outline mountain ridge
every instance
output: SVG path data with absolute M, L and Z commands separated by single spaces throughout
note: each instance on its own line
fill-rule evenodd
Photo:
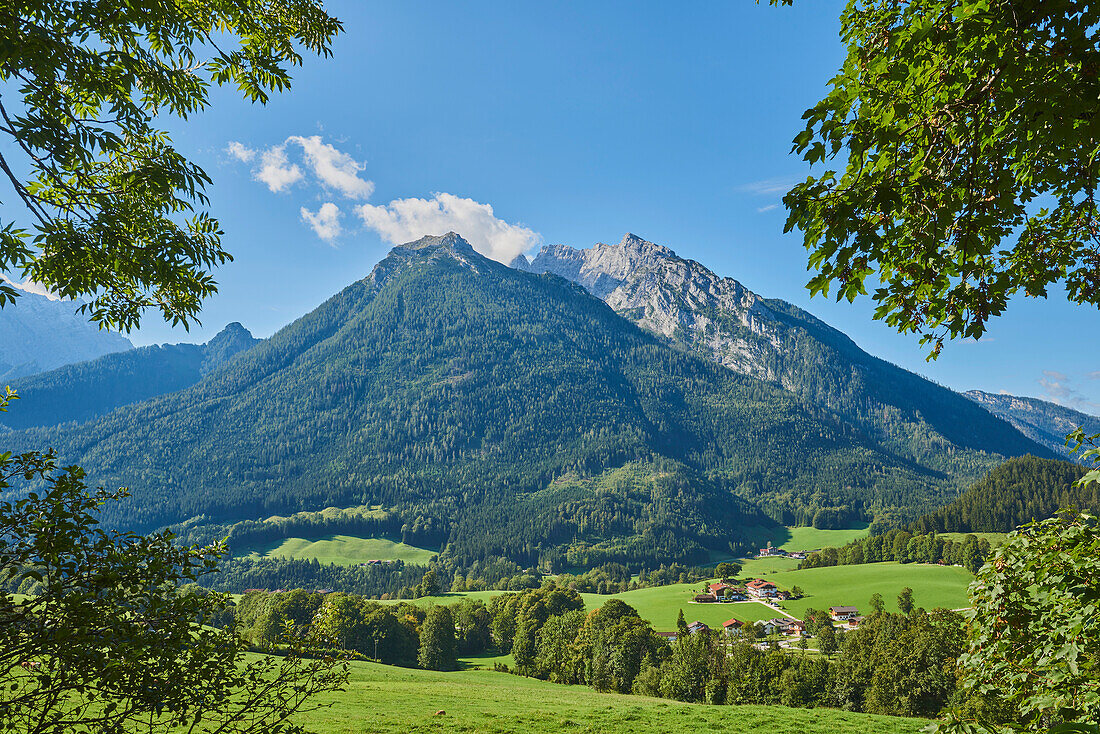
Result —
M 18 379 L 13 383 L 21 399 L 7 413 L 0 413 L 0 424 L 13 430 L 71 422 L 84 422 L 105 414 L 119 407 L 179 390 L 197 383 L 201 378 L 259 342 L 239 322 L 232 322 L 205 344 L 170 344 L 147 346 L 101 356 L 95 359 L 62 366 L 52 370 Z
M 526 564 L 563 558 L 571 544 L 584 543 L 586 556 L 621 561 L 696 560 L 744 541 L 748 527 L 784 518 L 809 523 L 824 507 L 841 519 L 901 508 L 915 514 L 955 496 L 953 480 L 883 450 L 850 426 L 781 388 L 669 346 L 620 316 L 581 287 L 559 277 L 519 272 L 477 254 L 455 238 L 397 247 L 370 272 L 315 309 L 185 389 L 126 406 L 84 424 L 28 429 L 6 435 L 15 449 L 54 445 L 65 462 L 80 463 L 97 482 L 130 485 L 134 497 L 109 522 L 141 530 L 202 515 L 215 520 L 245 519 L 329 506 L 376 505 L 395 507 L 424 526 L 438 527 L 455 557 L 471 560 L 504 555 Z
M 125 336 L 101 329 L 78 312 L 82 302 L 55 299 L 27 290 L 23 287 L 4 278 L 7 283 L 21 291 L 17 299 L 0 309 L 0 381 L 8 381 L 109 354 L 132 349 L 132 344 Z
M 957 393 L 867 353 L 850 338 L 804 310 L 780 300 L 761 297 L 732 278 L 720 277 L 696 261 L 678 257 L 673 250 L 628 233 L 618 245 L 599 244 L 584 250 L 561 245 L 545 245 L 533 260 L 516 260 L 516 265 L 527 272 L 555 274 L 580 284 L 625 317 L 672 344 L 704 356 L 732 370 L 776 384 L 833 413 L 899 454 L 935 471 L 949 471 L 958 460 L 957 448 L 988 470 L 995 462 L 982 457 L 1034 454 L 1050 458 L 1056 454 Z M 981 469 L 969 475 L 976 480 Z
M 1036 398 L 990 393 L 979 390 L 971 390 L 961 394 L 1015 426 L 1022 433 L 1066 460 L 1082 463 L 1081 455 L 1070 453 L 1071 449 L 1066 446 L 1066 436 L 1080 426 L 1090 435 L 1100 433 L 1100 418 L 1062 405 Z

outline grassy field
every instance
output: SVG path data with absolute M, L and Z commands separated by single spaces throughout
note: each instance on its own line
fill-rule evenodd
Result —
M 675 631 L 678 614 L 682 608 L 687 623 L 697 620 L 719 630 L 723 622 L 732 618 L 750 622 L 782 616 L 775 610 L 757 602 L 696 604 L 690 601 L 698 591 L 700 584 L 681 584 L 641 589 L 612 595 L 582 594 L 587 609 L 598 608 L 611 598 L 619 599 L 632 607 L 658 631 Z
M 426 565 L 436 552 L 385 538 L 363 538 L 345 535 L 329 535 L 319 539 L 289 538 L 269 547 L 255 551 L 253 555 L 308 560 L 315 559 L 324 564 L 352 565 L 374 559 L 389 560 L 401 560 L 407 563 Z
M 795 570 L 801 561 L 787 557 L 777 556 L 775 557 L 744 559 L 736 561 L 744 567 L 739 578 L 748 580 L 781 571 Z
M 754 734 L 797 731 L 803 734 L 917 734 L 927 721 L 869 715 L 824 709 L 807 710 L 757 706 L 709 706 L 642 697 L 597 693 L 587 688 L 553 684 L 503 673 L 478 670 L 440 673 L 356 662 L 353 666 L 349 690 L 328 696 L 332 706 L 303 716 L 301 721 L 320 734 L 400 734 L 426 732 L 468 732 L 492 734 L 537 734 L 563 731 L 605 734 L 634 734 L 638 732 L 661 732 L 665 734 L 696 734 L 705 730 Z
M 798 570 L 791 570 L 781 562 L 789 559 L 764 559 L 749 562 L 741 578 L 762 577 L 788 590 L 797 584 L 807 596 L 781 604 L 784 610 L 799 617 L 810 607 L 821 609 L 831 606 L 852 605 L 864 612 L 869 611 L 868 602 L 873 593 L 882 594 L 888 610 L 896 611 L 896 597 L 903 587 L 912 587 L 916 604 L 929 609 L 937 607 L 957 609 L 968 605 L 966 590 L 972 576 L 967 570 L 957 567 L 922 564 L 877 563 Z M 696 604 L 690 600 L 703 586 L 703 582 L 640 589 L 612 595 L 581 594 L 588 609 L 598 608 L 611 598 L 617 598 L 633 607 L 659 631 L 675 630 L 678 613 L 682 608 L 688 622 L 698 620 L 714 627 L 731 618 L 753 621 L 780 616 L 778 612 L 760 603 Z M 414 600 L 418 605 L 451 604 L 467 595 L 488 602 L 501 591 L 478 592 L 452 593 Z
M 926 564 L 885 563 L 850 565 L 772 573 L 763 577 L 784 589 L 799 585 L 807 596 L 783 603 L 784 609 L 799 617 L 809 607 L 819 609 L 840 605 L 856 606 L 863 612 L 869 611 L 868 602 L 872 594 L 877 592 L 883 596 L 888 611 L 896 611 L 896 598 L 901 589 L 908 586 L 913 589 L 916 605 L 929 609 L 940 607 L 955 609 L 968 605 L 966 589 L 973 576 L 967 570 L 957 567 Z
M 641 617 L 649 621 L 657 631 L 675 631 L 679 610 L 683 609 L 686 621 L 701 621 L 714 628 L 720 628 L 721 623 L 731 618 L 736 618 L 742 621 L 754 621 L 781 616 L 779 612 L 759 603 L 697 604 L 690 602 L 703 583 L 681 584 L 641 589 L 611 595 L 581 594 L 588 610 L 598 609 L 611 598 L 619 599 L 636 609 Z M 494 597 L 507 592 L 499 591 L 482 591 L 478 592 L 458 592 L 407 600 L 420 606 L 441 605 L 450 605 L 465 597 L 480 599 L 487 604 Z
M 780 529 L 760 528 L 749 531 L 754 543 L 764 548 L 770 540 L 773 546 L 792 551 L 820 549 L 828 546 L 839 547 L 853 540 L 866 537 L 869 531 L 869 523 L 853 523 L 848 529 L 825 530 L 808 527 L 788 526 Z

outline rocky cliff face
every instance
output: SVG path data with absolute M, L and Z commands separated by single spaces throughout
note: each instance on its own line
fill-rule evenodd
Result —
M 947 471 L 960 459 L 953 454 L 957 447 L 1004 456 L 1033 452 L 1051 455 L 1006 423 L 956 393 L 868 354 L 843 334 L 810 314 L 784 301 L 763 298 L 732 278 L 720 277 L 699 263 L 679 257 L 670 249 L 628 233 L 618 245 L 599 244 L 583 250 L 561 245 L 545 246 L 531 262 L 519 257 L 511 266 L 534 273 L 552 273 L 580 284 L 625 317 L 674 344 L 707 357 L 735 371 L 777 384 L 800 395 L 805 401 L 831 413 L 901 454 L 937 472 Z
M 80 302 L 55 300 L 42 295 L 24 291 L 17 299 L 0 310 L 0 382 L 49 370 L 65 365 L 97 358 L 103 355 L 133 349 L 131 342 L 121 335 L 103 330 L 88 321 L 87 316 L 77 313 Z
M 598 244 L 591 249 L 580 250 L 562 245 L 545 246 L 533 261 L 514 262 L 513 267 L 539 273 L 552 273 L 582 285 L 617 311 L 652 332 L 704 354 L 739 373 L 755 376 L 793 389 L 796 383 L 775 360 L 784 350 L 784 337 L 788 327 L 766 301 L 734 279 L 720 277 L 699 263 L 678 257 L 671 249 L 645 240 L 633 234 L 627 234 L 618 245 Z

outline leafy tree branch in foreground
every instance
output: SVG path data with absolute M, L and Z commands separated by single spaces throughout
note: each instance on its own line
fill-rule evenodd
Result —
M 1063 284 L 1070 302 L 1100 306 L 1100 225 L 1095 194 L 1100 173 L 1100 8 L 1087 0 L 851 0 L 841 15 L 841 37 L 849 52 L 826 97 L 804 114 L 805 128 L 795 139 L 794 148 L 809 164 L 826 168 L 792 189 L 783 200 L 790 212 L 786 227 L 801 230 L 815 274 L 808 286 L 813 293 L 836 290 L 838 300 L 866 294 L 868 277 L 878 281 L 876 316 L 902 332 L 919 333 L 936 357 L 946 338 L 982 336 L 988 320 L 1002 313 L 1012 295 L 1046 296 L 1051 285 Z
M 209 106 L 210 85 L 234 84 L 246 99 L 259 103 L 290 86 L 289 67 L 302 64 L 302 49 L 325 57 L 342 24 L 325 13 L 320 0 L 205 0 L 183 3 L 161 0 L 126 3 L 98 1 L 31 0 L 0 6 L 0 131 L 10 143 L 0 155 L 0 181 L 10 185 L 13 196 L 0 220 L 0 271 L 19 272 L 65 298 L 90 297 L 90 318 L 104 325 L 129 331 L 147 308 L 158 308 L 166 322 L 187 324 L 196 317 L 203 299 L 217 290 L 209 270 L 231 258 L 222 247 L 218 221 L 198 208 L 206 205 L 209 176 L 175 149 L 167 133 L 152 123 L 163 111 L 183 120 Z M 0 308 L 18 295 L 12 287 L 0 284 Z M 15 201 L 25 216 L 17 220 Z
M 0 505 L 0 582 L 6 588 L 33 584 L 37 593 L 29 597 L 0 593 L 0 730 L 28 734 L 65 731 L 126 732 L 200 731 L 233 734 L 303 731 L 288 718 L 317 707 L 311 700 L 314 694 L 342 689 L 348 675 L 345 666 L 325 652 L 328 642 L 308 636 L 282 636 L 281 657 L 246 658 L 248 643 L 233 630 L 213 627 L 227 599 L 224 595 L 187 593 L 180 585 L 214 569 L 219 548 L 176 547 L 169 532 L 145 536 L 99 530 L 96 516 L 102 503 L 122 499 L 126 492 L 88 491 L 79 467 L 58 468 L 53 452 L 0 455 L 0 492 L 13 491 L 12 482 L 45 482 L 45 489 Z M 14 396 L 0 397 L 0 410 Z

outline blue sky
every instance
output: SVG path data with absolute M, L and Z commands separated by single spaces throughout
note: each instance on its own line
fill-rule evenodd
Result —
M 537 3 L 347 2 L 327 5 L 347 26 L 330 60 L 310 59 L 295 75 L 294 89 L 263 107 L 243 103 L 231 89 L 215 92 L 213 108 L 183 125 L 171 125 L 177 145 L 213 175 L 212 210 L 222 220 L 227 248 L 237 259 L 215 273 L 222 291 L 206 304 L 202 326 L 187 334 L 148 319 L 134 342 L 203 341 L 231 320 L 240 321 L 260 337 L 269 335 L 367 272 L 403 234 L 455 221 L 499 254 L 545 242 L 587 247 L 597 242 L 617 242 L 627 230 L 666 245 L 767 297 L 790 300 L 847 333 L 868 351 L 955 388 L 1040 396 L 1100 414 L 1100 367 L 1094 342 L 1098 310 L 1052 300 L 1018 300 L 979 343 L 951 342 L 938 362 L 928 364 L 916 341 L 871 320 L 872 302 L 840 303 L 806 294 L 806 256 L 797 235 L 783 235 L 782 190 L 808 171 L 788 150 L 803 111 L 821 97 L 843 54 L 837 35 L 840 1 L 816 0 L 781 9 L 740 2 L 690 5 L 663 2 Z

